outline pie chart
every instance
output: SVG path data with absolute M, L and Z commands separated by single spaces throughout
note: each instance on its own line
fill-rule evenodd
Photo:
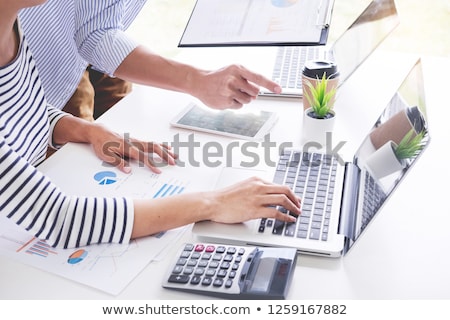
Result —
M 80 262 L 86 257 L 88 253 L 86 250 L 82 249 L 76 251 L 70 255 L 67 261 L 70 264 L 76 264 Z
M 109 185 L 115 183 L 117 180 L 117 174 L 111 171 L 102 171 L 100 172 L 99 172 L 94 175 L 94 179 L 98 182 L 99 185 Z

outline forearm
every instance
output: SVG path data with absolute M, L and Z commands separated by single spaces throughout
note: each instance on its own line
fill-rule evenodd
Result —
M 134 208 L 135 212 L 134 217 L 134 224 L 131 237 L 136 238 L 154 234 L 203 220 L 210 220 L 213 214 L 214 200 L 210 193 L 206 192 L 204 193 L 193 193 L 157 199 L 149 199 L 135 200 Z
M 53 143 L 57 145 L 63 145 L 68 142 L 91 143 L 94 129 L 98 125 L 73 116 L 68 114 L 68 115 L 63 117 L 57 122 L 53 131 Z
M 260 91 L 260 87 L 264 87 L 273 92 L 280 93 L 282 88 L 276 83 L 260 74 L 254 72 L 238 64 L 232 64 L 216 70 L 203 70 L 196 67 L 165 58 L 153 53 L 149 50 L 142 46 L 138 46 L 124 59 L 114 73 L 116 76 L 129 81 L 146 85 L 185 93 L 195 97 L 202 101 L 207 106 L 218 109 L 233 108 L 239 108 L 255 99 Z
M 141 84 L 154 87 L 186 93 L 190 94 L 195 96 L 196 87 L 201 86 L 201 77 L 206 71 L 201 70 L 189 65 L 178 62 L 174 60 L 168 59 L 152 52 L 143 46 L 139 46 L 129 54 L 116 70 L 114 75 L 122 79 Z
M 295 222 L 295 217 L 285 214 L 277 209 L 276 206 L 282 206 L 295 215 L 300 214 L 300 201 L 290 189 L 286 186 L 272 184 L 254 177 L 220 190 L 192 193 L 187 193 L 180 195 L 156 199 L 137 200 L 133 203 L 135 209 L 133 230 L 131 237 L 135 238 L 153 234 L 199 221 L 208 220 L 221 223 L 238 223 L 258 218 L 266 217 L 288 222 Z

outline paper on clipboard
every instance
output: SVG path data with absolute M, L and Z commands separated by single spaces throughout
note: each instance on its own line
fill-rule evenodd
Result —
M 204 46 L 251 45 L 318 45 L 326 43 L 333 4 L 335 0 L 201 0 L 197 0 L 196 4 L 180 41 L 179 47 Z

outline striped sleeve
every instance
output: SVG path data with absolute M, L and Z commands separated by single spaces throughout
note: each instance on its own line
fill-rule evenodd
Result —
M 26 41 L 17 22 L 15 26 L 20 42 L 16 58 L 6 65 L 0 67 L 0 215 L 5 216 L 40 238 L 48 241 L 50 245 L 66 248 L 88 245 L 92 243 L 123 243 L 128 241 L 131 235 L 134 218 L 133 202 L 125 198 L 80 197 L 66 195 L 34 166 L 45 160 L 49 131 L 64 114 L 59 110 L 49 107 L 42 88 L 36 66 Z
M 134 20 L 145 4 L 145 0 L 68 0 L 64 1 L 48 1 L 44 4 L 21 10 L 19 14 L 25 34 L 30 45 L 38 67 L 42 83 L 46 93 L 46 98 L 49 103 L 57 108 L 62 109 L 73 94 L 79 83 L 85 69 L 90 64 L 102 72 L 112 75 L 125 58 L 136 48 L 137 44 L 130 38 L 124 32 Z M 42 23 L 42 21 L 51 21 L 51 23 Z
M 53 141 L 52 136 L 53 138 L 53 133 L 56 123 L 63 117 L 68 115 L 68 114 L 60 110 L 49 105 L 47 107 L 48 112 L 49 128 L 49 136 L 48 143 L 51 147 L 55 149 L 59 149 L 62 145 L 56 145 Z
M 98 1 L 84 0 L 75 2 L 75 39 L 80 55 L 97 69 L 112 75 L 125 58 L 137 47 L 137 43 L 124 33 L 130 22 L 128 16 L 131 7 L 136 7 L 137 12 L 140 7 L 135 4 L 132 6 L 128 4 L 128 1 L 114 0 Z
M 13 151 L 6 143 L 4 139 L 0 136 L 0 212 L 7 217 L 39 238 L 44 239 L 52 246 L 66 248 L 77 247 L 97 243 L 127 243 L 130 239 L 133 223 L 133 204 L 131 200 L 124 198 L 106 198 L 69 196 L 65 194 L 51 182 L 48 178 Z

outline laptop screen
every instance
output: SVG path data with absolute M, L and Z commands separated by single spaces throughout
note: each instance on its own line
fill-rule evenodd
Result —
M 358 18 L 353 23 L 334 43 L 332 49 L 333 58 L 338 64 L 340 71 L 340 81 L 344 82 L 357 68 L 396 27 L 399 23 L 399 20 L 394 0 L 373 0 Z
M 348 238 L 347 251 L 360 235 L 375 216 L 385 201 L 393 192 L 423 152 L 429 143 L 430 139 L 425 102 L 424 89 L 421 63 L 420 58 L 414 66 L 377 120 L 357 151 L 353 163 L 359 168 L 359 190 L 356 197 L 356 213 L 352 228 L 353 234 Z

